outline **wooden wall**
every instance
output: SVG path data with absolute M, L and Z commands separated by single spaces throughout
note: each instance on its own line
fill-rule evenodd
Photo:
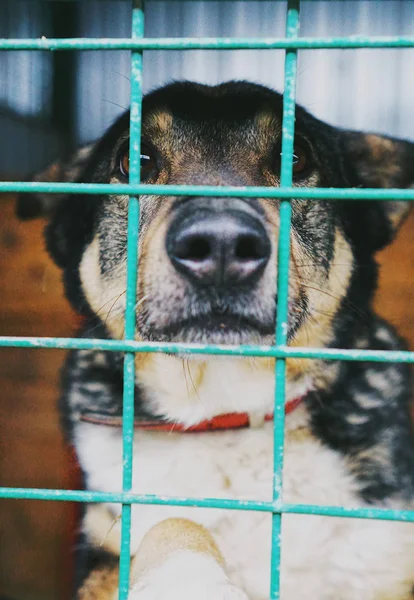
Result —
M 0 485 L 54 488 L 70 488 L 70 464 L 60 432 L 56 407 L 60 369 L 66 353 L 56 350 L 0 349 Z M 74 317 L 63 297 L 59 271 L 51 262 L 44 248 L 42 237 L 43 223 L 39 221 L 19 223 L 14 215 L 13 199 L 2 196 L 0 200 L 0 329 L 1 335 L 48 335 L 71 336 L 75 332 Z M 73 508 L 65 503 L 16 500 L 0 500 L 0 593 L 14 600 L 66 600 L 63 583 L 70 570 L 70 559 L 66 553 L 70 521 L 73 517 Z
M 0 349 L 0 485 L 57 488 L 68 488 L 73 480 L 72 468 L 60 434 L 56 404 L 58 393 L 59 371 L 66 353 L 55 350 Z M 0 335 L 44 335 L 72 336 L 75 330 L 74 316 L 63 297 L 59 273 L 45 252 L 42 237 L 43 222 L 18 223 L 14 215 L 13 198 L 4 196 L 0 200 Z M 3 595 L 15 600 L 66 600 L 65 589 L 71 566 L 67 548 L 74 515 L 73 507 L 64 503 L 0 500 L 0 600 Z M 379 256 L 382 264 L 381 284 L 376 304 L 378 312 L 397 325 L 414 350 L 414 285 L 411 280 L 414 269 L 414 213 L 405 224 L 397 242 Z

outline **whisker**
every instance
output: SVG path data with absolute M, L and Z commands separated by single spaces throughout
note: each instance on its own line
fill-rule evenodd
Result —
M 126 292 L 126 290 L 124 290 L 120 295 L 112 297 L 102 305 L 101 306 L 96 312 L 96 315 L 99 316 L 100 311 L 107 305 L 115 300 L 115 303 L 119 298 L 120 296 Z
M 148 299 L 149 295 L 147 294 L 140 299 L 140 300 L 136 302 L 135 309 L 136 309 Z
M 111 306 L 107 314 L 105 319 L 104 324 L 106 326 L 108 319 L 114 307 L 121 297 L 126 294 L 126 290 L 125 290 L 117 297 Z
M 114 519 L 109 529 L 100 543 L 99 546 L 102 547 L 105 543 L 112 531 L 116 524 L 120 522 L 121 517 L 121 513 L 118 513 L 118 514 Z
M 190 401 L 190 395 L 187 377 L 186 370 L 186 364 L 188 360 L 188 359 L 183 358 L 182 361 L 182 365 L 185 383 L 187 392 L 187 396 Z
M 345 297 L 339 297 L 326 291 L 327 290 L 322 289 L 312 282 L 306 282 L 300 273 L 291 273 L 291 281 L 299 281 L 300 285 L 307 289 L 313 290 L 325 295 L 335 300 L 342 302 L 356 314 L 366 321 L 369 319 L 369 315 L 363 311 L 360 310 L 356 305 L 351 302 Z
M 354 311 L 354 312 L 365 320 L 369 319 L 368 318 L 368 314 L 362 311 L 355 305 L 344 297 L 339 297 L 317 287 L 306 284 L 302 282 L 302 285 L 307 288 L 312 290 L 317 291 L 331 298 L 345 303 L 347 307 Z
M 123 109 L 123 110 L 127 110 L 127 107 L 125 107 L 113 101 L 103 98 L 102 97 L 102 102 L 108 103 L 112 105 L 116 106 Z
M 188 375 L 189 373 L 190 380 L 192 384 L 194 392 L 199 400 L 201 400 L 197 389 L 194 382 L 191 371 L 190 365 L 190 361 L 188 359 L 187 363 Z
M 123 77 L 130 83 L 130 77 L 125 74 L 121 72 L 116 70 L 117 69 L 112 69 L 112 72 L 117 74 Z

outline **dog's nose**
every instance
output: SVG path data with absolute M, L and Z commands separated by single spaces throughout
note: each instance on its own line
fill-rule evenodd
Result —
M 261 274 L 269 259 L 271 252 L 271 244 L 264 226 L 255 216 L 240 210 L 229 210 L 217 212 L 201 210 L 183 219 L 174 221 L 167 235 L 167 252 L 176 269 L 195 283 L 202 285 L 213 285 L 221 287 L 251 283 Z

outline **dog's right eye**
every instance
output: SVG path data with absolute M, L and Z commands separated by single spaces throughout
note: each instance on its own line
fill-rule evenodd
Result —
M 119 164 L 119 168 L 122 175 L 127 178 L 129 175 L 129 150 L 127 150 L 127 151 L 123 153 L 120 159 Z
M 141 168 L 140 171 L 141 181 L 146 181 L 152 176 L 153 176 L 157 169 L 156 161 L 153 155 L 146 146 L 142 146 L 141 150 L 140 161 Z M 122 151 L 119 160 L 119 170 L 123 176 L 123 177 L 128 178 L 129 176 L 129 170 L 130 166 L 129 161 L 129 147 Z

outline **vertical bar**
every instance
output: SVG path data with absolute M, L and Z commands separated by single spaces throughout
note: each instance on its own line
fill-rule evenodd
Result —
M 280 187 L 288 187 L 292 185 L 292 178 L 296 92 L 297 49 L 287 49 L 285 53 L 285 67 L 282 128 L 282 149 Z M 283 345 L 287 343 L 288 325 L 288 303 L 291 213 L 291 205 L 289 200 L 283 200 L 280 205 L 280 226 L 278 250 L 277 312 L 276 325 L 276 345 Z M 273 501 L 279 500 L 282 493 L 282 480 L 284 441 L 284 417 L 286 374 L 286 359 L 277 359 L 275 367 L 275 400 L 274 423 L 274 462 Z M 272 518 L 271 588 L 270 593 L 271 600 L 279 600 L 280 596 L 281 525 L 281 513 L 273 513 Z M 299 30 L 299 6 L 300 0 L 288 0 L 286 27 L 286 37 L 291 38 L 297 38 Z
M 127 277 L 125 327 L 125 340 L 134 340 L 135 335 L 136 309 L 136 296 L 138 261 L 138 242 L 140 213 L 138 197 L 131 197 L 129 201 L 128 218 L 127 249 Z M 130 126 L 130 162 L 129 179 L 130 183 L 140 183 L 141 112 L 142 106 L 142 51 L 133 51 L 131 57 L 131 103 Z M 135 368 L 133 351 L 125 354 L 124 365 L 123 420 L 123 491 L 130 491 L 132 486 L 134 415 Z M 122 504 L 122 517 L 119 588 L 119 600 L 128 600 L 129 592 L 130 570 L 131 505 L 132 504 Z M 132 39 L 144 36 L 144 23 L 143 0 L 133 0 L 132 27 Z

